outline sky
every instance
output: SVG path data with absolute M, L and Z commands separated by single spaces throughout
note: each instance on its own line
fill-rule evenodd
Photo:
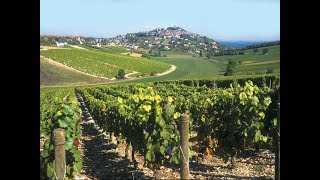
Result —
M 178 26 L 188 31 L 212 38 L 215 40 L 236 41 L 271 41 L 280 39 L 280 0 L 40 0 L 40 34 L 69 35 L 79 35 L 106 38 L 113 37 L 124 34 L 151 30 L 160 27 Z

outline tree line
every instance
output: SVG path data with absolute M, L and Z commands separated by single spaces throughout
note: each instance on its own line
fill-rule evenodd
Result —
M 269 41 L 271 42 L 266 42 L 258 44 L 250 45 L 246 46 L 244 49 L 244 50 L 249 49 L 259 48 L 264 47 L 278 45 L 280 45 L 280 41 Z

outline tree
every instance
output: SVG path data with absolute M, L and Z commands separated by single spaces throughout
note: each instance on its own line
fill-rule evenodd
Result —
M 145 58 L 151 59 L 150 58 L 150 56 L 146 53 L 142 53 L 142 57 Z
M 150 74 L 150 76 L 155 76 L 156 74 L 155 70 L 154 72 L 153 70 Z
M 41 38 L 40 39 L 40 45 L 50 46 L 54 46 L 54 41 L 52 39 L 45 36 Z
M 117 77 L 119 79 L 124 79 L 125 75 L 125 70 L 123 69 L 119 69 Z
M 266 73 L 269 74 L 274 72 L 274 69 L 270 68 L 268 68 Z
M 235 74 L 236 62 L 232 60 L 229 59 L 226 72 L 225 71 L 224 76 L 231 76 Z
M 264 48 L 266 49 L 263 49 L 263 53 L 264 55 L 268 53 L 268 48 Z
M 159 56 L 161 56 L 161 54 L 160 50 L 154 55 Z
M 210 59 L 213 55 L 214 57 L 215 51 L 215 50 L 211 48 L 207 51 L 207 58 Z
M 254 51 L 252 52 L 257 53 L 258 52 L 258 48 L 254 48 Z
M 244 51 L 243 50 L 239 50 L 238 54 L 240 55 L 244 55 Z

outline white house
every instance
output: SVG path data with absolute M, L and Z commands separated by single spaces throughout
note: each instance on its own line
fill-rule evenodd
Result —
M 113 42 L 111 42 L 107 44 L 109 45 L 107 46 L 113 46 L 117 45 Z
M 57 47 L 61 47 L 69 44 L 66 42 L 55 42 L 57 46 Z
M 164 49 L 169 50 L 170 50 L 170 47 L 166 46 L 165 45 Z
M 135 49 L 138 49 L 139 46 L 135 45 L 131 46 Z
M 77 39 L 81 45 L 82 43 L 83 45 L 83 41 L 85 41 L 79 37 Z

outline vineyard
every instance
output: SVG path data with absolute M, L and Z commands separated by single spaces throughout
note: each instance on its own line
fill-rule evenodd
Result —
M 75 172 L 80 172 L 82 161 L 78 159 L 79 155 L 75 141 L 80 138 L 81 128 L 78 123 L 80 110 L 80 106 L 75 100 L 74 93 L 82 101 L 97 124 L 103 131 L 117 138 L 117 143 L 126 143 L 125 158 L 131 157 L 132 162 L 137 169 L 135 152 L 143 157 L 143 166 L 155 171 L 160 170 L 162 166 L 179 164 L 181 151 L 180 146 L 179 118 L 184 114 L 189 114 L 190 139 L 189 146 L 191 159 L 195 155 L 203 154 L 210 155 L 220 152 L 225 162 L 230 162 L 230 168 L 235 169 L 237 165 L 236 157 L 251 149 L 267 149 L 274 150 L 274 144 L 273 139 L 277 122 L 277 112 L 275 111 L 280 88 L 279 82 L 280 76 L 276 74 L 264 76 L 246 76 L 242 78 L 225 78 L 218 80 L 206 79 L 171 81 L 152 83 L 116 85 L 105 85 L 89 87 L 78 87 L 74 89 L 44 90 L 41 95 L 41 133 L 45 135 L 46 139 L 50 139 L 50 127 L 61 127 L 69 130 L 69 140 L 66 146 L 73 160 L 68 163 L 67 175 L 71 178 Z M 41 156 L 47 161 L 42 161 L 42 165 L 47 164 L 46 172 L 48 176 L 52 176 L 52 159 L 48 158 L 47 152 L 51 151 L 50 141 L 46 141 Z M 70 93 L 69 99 L 64 95 Z M 64 122 L 71 122 L 67 126 Z M 128 148 L 132 149 L 130 155 Z
M 54 61 L 49 61 L 43 58 L 40 58 L 40 86 L 55 86 L 59 85 L 70 86 L 81 85 L 93 83 L 95 84 L 98 83 L 104 83 L 112 81 L 104 78 L 101 78 L 95 77 L 66 68 L 65 67 L 51 62 L 56 62 Z
M 112 54 L 107 52 L 103 52 L 90 50 L 84 50 L 72 48 L 73 49 L 55 49 L 44 51 L 40 51 L 40 55 L 58 62 L 83 72 L 101 77 L 112 78 L 116 76 L 119 69 L 125 69 L 126 74 L 131 72 L 136 71 L 140 73 L 140 75 L 149 75 L 152 73 L 160 73 L 165 71 L 171 68 L 169 64 L 148 59 L 140 58 L 136 58 L 124 55 L 120 55 Z
M 65 146 L 67 159 L 66 162 L 67 165 L 66 170 L 66 174 L 70 179 L 76 174 L 81 172 L 82 166 L 82 162 L 81 153 L 78 149 L 79 141 L 81 137 L 81 127 L 79 121 L 81 110 L 78 103 L 75 98 L 74 94 L 74 90 L 71 88 L 64 89 L 54 90 L 45 89 L 41 90 L 40 101 L 40 172 L 40 177 L 54 177 L 55 168 L 54 145 L 52 134 L 53 130 L 57 128 L 61 128 L 65 129 L 66 133 L 66 141 Z

